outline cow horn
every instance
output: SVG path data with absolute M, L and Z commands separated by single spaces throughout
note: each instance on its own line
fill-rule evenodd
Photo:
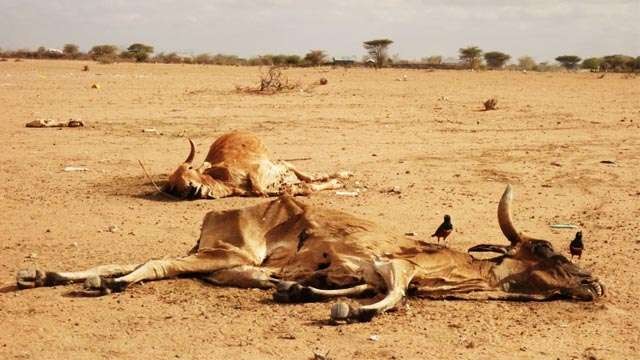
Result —
M 510 185 L 507 185 L 502 197 L 498 206 L 498 219 L 499 225 L 502 231 L 506 238 L 510 241 L 512 246 L 516 244 L 521 241 L 521 235 L 517 231 L 514 226 L 512 222 L 511 210 L 510 207 L 512 199 L 512 190 Z
M 188 139 L 188 140 L 190 144 L 190 152 L 186 160 L 185 159 L 185 163 L 187 163 L 191 164 L 195 156 L 195 146 L 192 140 L 190 139 Z

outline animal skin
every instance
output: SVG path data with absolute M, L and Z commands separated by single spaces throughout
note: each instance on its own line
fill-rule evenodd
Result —
M 36 269 L 18 271 L 17 282 L 19 288 L 57 285 L 83 281 L 88 292 L 98 294 L 123 291 L 134 283 L 188 275 L 222 286 L 275 289 L 274 300 L 281 302 L 301 302 L 318 301 L 340 296 L 352 296 L 377 293 L 384 294 L 382 300 L 366 306 L 351 306 L 338 302 L 332 307 L 331 320 L 338 322 L 367 321 L 376 315 L 394 307 L 408 294 L 435 299 L 451 298 L 478 299 L 546 300 L 562 298 L 591 301 L 604 295 L 604 286 L 588 272 L 580 268 L 556 251 L 548 241 L 534 239 L 517 232 L 511 220 L 511 189 L 508 185 L 497 208 L 499 224 L 510 245 L 483 244 L 471 247 L 468 252 L 493 252 L 499 255 L 488 259 L 477 259 L 467 253 L 403 236 L 377 224 L 340 211 L 312 206 L 287 195 L 247 208 L 223 211 L 212 211 L 205 216 L 199 240 L 187 256 L 148 261 L 142 264 L 105 265 L 78 272 L 55 272 Z
M 202 165 L 196 168 L 192 165 L 195 155 L 195 144 L 189 139 L 191 148 L 187 159 L 171 174 L 167 183 L 162 190 L 167 193 L 182 198 L 194 198 L 215 199 L 230 196 L 277 196 L 286 192 L 292 195 L 307 195 L 315 191 L 339 189 L 345 186 L 337 179 L 345 179 L 352 175 L 346 171 L 341 171 L 331 174 L 320 175 L 308 174 L 299 170 L 291 164 L 285 161 L 270 161 L 267 149 L 260 139 L 252 133 L 241 131 L 234 131 L 220 136 L 211 146 L 208 154 Z

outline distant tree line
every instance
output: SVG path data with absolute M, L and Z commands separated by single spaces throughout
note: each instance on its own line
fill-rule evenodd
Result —
M 418 61 L 401 60 L 398 54 L 390 57 L 387 52 L 393 41 L 385 38 L 362 42 L 367 55 L 362 59 L 361 65 L 371 65 L 377 68 L 386 66 L 401 67 L 419 67 L 485 69 L 497 70 L 501 69 L 516 70 L 543 71 L 587 69 L 593 71 L 602 71 L 623 72 L 640 71 L 640 56 L 636 57 L 618 54 L 582 59 L 575 55 L 562 55 L 555 58 L 558 63 L 537 62 L 530 56 L 519 57 L 515 63 L 506 64 L 511 60 L 511 55 L 498 51 L 485 52 L 477 46 L 469 46 L 459 49 L 458 61 L 453 63 L 444 61 L 442 56 L 437 55 L 425 57 Z M 0 47 L 0 58 L 52 59 L 93 60 L 101 63 L 130 62 L 225 65 L 246 66 L 316 66 L 326 64 L 331 64 L 325 51 L 317 49 L 308 51 L 304 56 L 293 54 L 266 54 L 247 58 L 243 58 L 233 55 L 204 53 L 195 55 L 187 55 L 170 52 L 155 53 L 153 46 L 141 43 L 134 43 L 125 49 L 121 49 L 115 45 L 105 44 L 93 46 L 88 52 L 82 52 L 76 44 L 65 44 L 62 49 L 39 47 L 35 50 L 23 49 L 12 51 L 3 51 Z

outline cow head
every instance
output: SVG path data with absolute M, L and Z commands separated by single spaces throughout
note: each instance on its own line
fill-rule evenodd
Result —
M 545 240 L 534 239 L 518 232 L 513 225 L 510 206 L 512 198 L 511 186 L 507 186 L 498 208 L 498 217 L 500 228 L 509 241 L 511 245 L 479 245 L 469 248 L 468 252 L 494 252 L 502 255 L 489 260 L 495 264 L 492 269 L 497 287 L 508 293 L 545 299 L 558 298 L 569 298 L 583 300 L 591 300 L 604 295 L 604 286 L 588 272 L 578 267 L 560 253 L 555 251 L 551 243 Z
M 185 161 L 170 175 L 167 183 L 163 186 L 162 191 L 181 198 L 217 198 L 215 189 L 221 185 L 211 177 L 203 172 L 211 166 L 206 161 L 199 167 L 195 168 L 192 164 L 195 156 L 195 146 L 192 140 L 189 138 L 190 148 L 190 152 Z

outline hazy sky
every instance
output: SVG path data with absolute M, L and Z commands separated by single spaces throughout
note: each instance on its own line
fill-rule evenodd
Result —
M 619 53 L 640 56 L 640 0 L 529 1 L 471 0 L 432 1 L 422 0 L 381 0 L 377 1 L 297 0 L 147 0 L 0 0 L 0 47 L 7 49 L 46 47 L 61 48 L 64 43 L 76 43 L 86 52 L 92 45 L 109 43 L 125 47 L 134 42 L 142 42 L 155 46 L 156 51 L 176 51 L 186 53 L 223 53 L 247 56 L 268 53 L 292 53 L 303 54 L 310 49 L 325 49 L 332 57 L 363 56 L 362 41 L 383 37 L 394 40 L 389 54 L 399 54 L 402 58 L 415 59 L 430 55 L 457 56 L 458 48 L 469 45 L 476 45 L 487 51 L 497 50 L 507 52 L 515 58 L 529 54 L 539 61 L 549 60 L 563 54 L 575 54 L 583 57 Z

